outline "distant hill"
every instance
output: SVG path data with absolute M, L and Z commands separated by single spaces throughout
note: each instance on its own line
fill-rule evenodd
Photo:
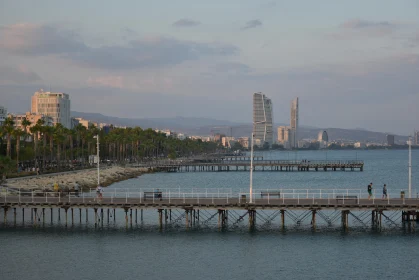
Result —
M 188 118 L 184 117 L 166 118 L 123 118 L 107 116 L 103 115 L 99 113 L 88 113 L 72 111 L 71 114 L 72 117 L 80 117 L 91 121 L 107 123 L 122 126 L 130 126 L 132 127 L 137 126 L 141 127 L 145 129 L 147 128 L 170 129 L 176 130 L 187 129 L 196 129 L 202 126 L 206 126 L 210 127 L 217 126 L 231 126 L 242 125 L 238 123 L 223 120 L 219 120 L 207 118 Z
M 251 135 L 252 125 L 248 123 L 242 123 L 206 118 L 188 118 L 184 117 L 166 118 L 123 118 L 107 116 L 97 113 L 88 113 L 71 111 L 72 117 L 80 117 L 91 121 L 107 123 L 122 126 L 129 126 L 133 127 L 138 126 L 144 129 L 148 128 L 159 129 L 169 129 L 190 135 L 212 135 L 216 133 L 221 133 L 227 136 L 240 137 L 246 137 Z M 381 142 L 385 143 L 387 133 L 369 131 L 361 128 L 353 129 L 329 128 L 318 128 L 307 126 L 302 126 L 299 131 L 299 139 L 316 139 L 320 130 L 326 130 L 330 140 L 337 140 L 342 139 L 346 140 L 361 141 Z M 407 141 L 407 136 L 395 135 L 395 141 Z M 275 127 L 287 124 L 279 123 L 275 123 Z M 274 131 L 275 139 L 277 133 L 276 128 Z

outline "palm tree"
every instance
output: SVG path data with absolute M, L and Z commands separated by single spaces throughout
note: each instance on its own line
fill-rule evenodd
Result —
M 39 119 L 36 124 L 32 127 L 31 126 L 30 131 L 32 134 L 33 139 L 34 143 L 34 153 L 35 159 L 34 157 L 35 163 L 35 167 L 39 166 L 38 165 L 37 157 L 38 155 L 38 147 L 39 133 L 41 130 L 42 125 L 43 127 L 44 121 L 45 120 Z
M 52 136 L 57 146 L 57 166 L 59 171 L 61 167 L 61 144 L 64 142 L 65 138 L 65 134 L 64 136 L 65 130 L 66 129 L 62 124 L 58 123 L 57 123 L 54 129 L 52 130 L 53 132 Z
M 0 155 L 0 173 L 1 177 L 0 182 L 1 182 L 6 179 L 6 176 L 10 173 L 12 173 L 15 168 L 15 163 L 11 158 L 7 156 L 5 157 Z
M 32 124 L 25 116 L 22 120 L 21 125 L 23 128 L 23 130 L 25 134 L 25 138 L 26 140 L 26 135 L 28 135 L 28 131 L 27 127 L 31 125 Z
M 7 137 L 7 145 L 6 156 L 10 157 L 11 159 L 11 137 L 13 133 L 14 129 L 15 131 L 14 124 L 15 124 L 12 118 L 11 117 L 7 117 L 3 124 L 3 130 Z
M 15 137 L 16 141 L 16 161 L 17 167 L 16 165 L 17 171 L 19 167 L 19 163 L 20 145 L 21 137 L 25 135 L 26 133 L 22 130 L 20 128 L 16 128 L 13 132 L 13 136 Z

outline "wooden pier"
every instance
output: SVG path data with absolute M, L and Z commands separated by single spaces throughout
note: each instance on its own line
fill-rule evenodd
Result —
M 226 194 L 189 197 L 185 194 L 180 193 L 171 195 L 160 191 L 161 196 L 145 199 L 142 195 L 135 197 L 131 194 L 127 194 L 123 197 L 106 197 L 99 199 L 89 196 L 76 197 L 71 195 L 62 197 L 39 197 L 35 195 L 27 196 L 12 194 L 0 198 L 0 208 L 4 212 L 3 224 L 8 224 L 7 218 L 13 210 L 14 225 L 18 216 L 24 221 L 25 213 L 30 213 L 33 223 L 45 222 L 45 214 L 48 213 L 52 224 L 54 214 L 59 220 L 64 219 L 66 224 L 84 220 L 88 221 L 88 212 L 94 212 L 94 224 L 97 225 L 106 219 L 116 219 L 116 211 L 124 211 L 126 225 L 132 225 L 135 216 L 135 224 L 138 220 L 138 211 L 140 211 L 140 220 L 143 221 L 143 211 L 149 211 L 157 213 L 157 222 L 161 229 L 166 224 L 183 223 L 187 228 L 197 225 L 204 225 L 210 221 L 218 218 L 217 226 L 221 228 L 243 223 L 247 215 L 249 227 L 255 227 L 258 219 L 266 223 L 272 223 L 275 217 L 279 217 L 278 226 L 285 227 L 285 218 L 298 225 L 308 220 L 311 227 L 317 227 L 319 218 L 330 226 L 339 218 L 341 226 L 346 229 L 350 227 L 351 222 L 363 226 L 371 226 L 381 229 L 387 222 L 390 226 L 408 224 L 412 230 L 419 219 L 419 198 L 404 198 L 370 199 L 352 195 L 323 193 L 319 198 L 307 193 L 295 193 L 286 195 L 264 196 L 256 198 L 250 203 L 248 194 Z
M 216 159 L 185 161 L 160 161 L 137 165 L 139 167 L 144 167 L 160 171 L 173 172 L 211 172 L 250 171 L 250 157 L 237 157 L 233 159 Z M 253 171 L 284 171 L 288 172 L 299 171 L 363 171 L 364 166 L 364 162 L 359 160 L 353 161 L 300 161 L 278 160 L 265 160 L 256 158 L 253 162 Z

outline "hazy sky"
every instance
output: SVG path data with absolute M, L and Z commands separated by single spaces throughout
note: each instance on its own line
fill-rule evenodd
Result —
M 15 112 L 29 110 L 31 94 L 40 88 L 62 91 L 71 94 L 72 110 L 99 113 L 122 117 L 151 117 L 196 116 L 244 122 L 252 122 L 252 93 L 262 91 L 273 100 L 275 123 L 289 123 L 291 100 L 298 96 L 300 100 L 300 124 L 322 127 L 361 128 L 406 134 L 419 127 L 419 0 L 353 0 L 347 1 L 325 0 L 316 1 L 226 0 L 202 1 L 198 0 L 154 1 L 129 0 L 121 1 L 89 0 L 60 1 L 56 0 L 0 0 L 0 103 Z

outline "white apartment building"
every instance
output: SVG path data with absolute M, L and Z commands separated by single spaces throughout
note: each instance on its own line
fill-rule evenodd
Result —
M 273 121 L 272 104 L 271 100 L 264 94 L 260 92 L 253 94 L 253 125 L 254 145 L 262 146 L 265 142 L 272 146 L 273 142 Z
M 31 108 L 31 112 L 35 114 L 39 114 L 48 116 L 52 117 L 54 125 L 60 123 L 65 127 L 71 129 L 70 104 L 69 95 L 65 93 L 61 93 L 45 92 L 41 89 L 32 96 Z
M 3 125 L 3 124 L 7 117 L 7 109 L 5 107 L 1 106 L 0 107 L 0 126 Z

